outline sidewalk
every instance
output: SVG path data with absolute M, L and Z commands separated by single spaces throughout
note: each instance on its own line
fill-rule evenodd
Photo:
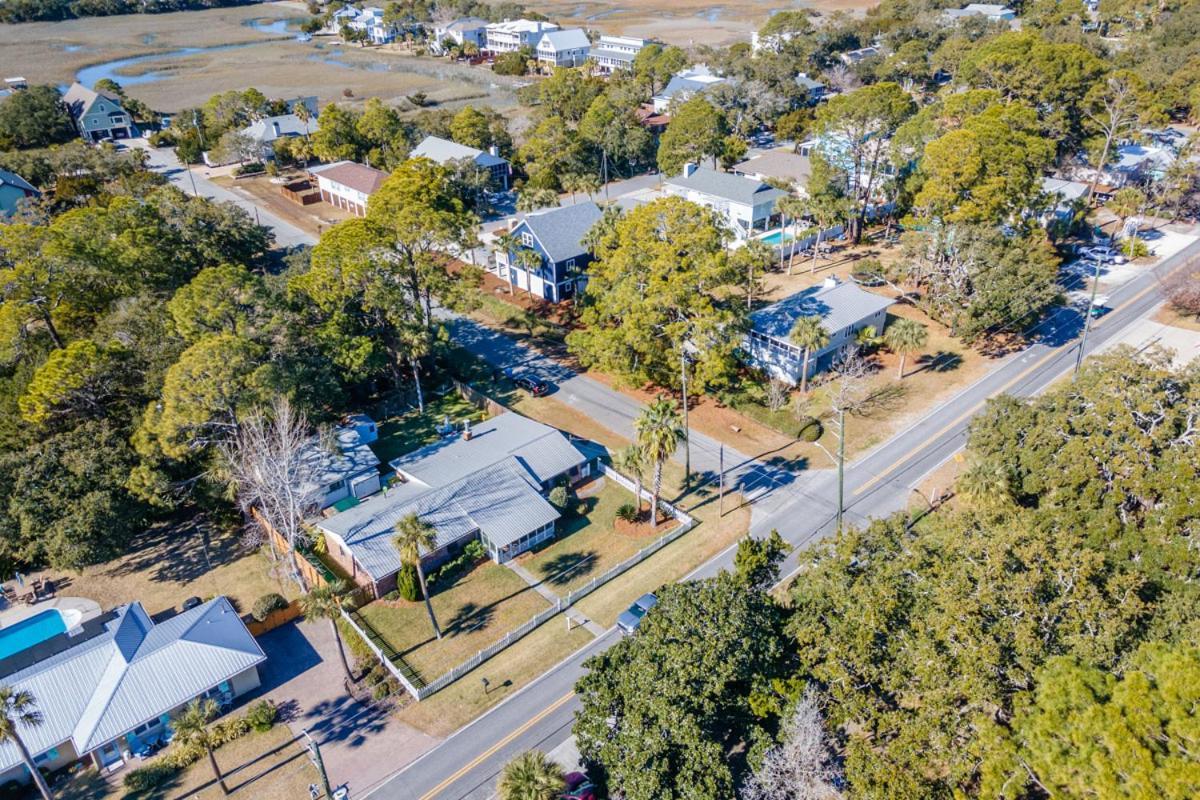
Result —
M 521 565 L 512 560 L 503 564 L 512 571 L 552 605 L 556 605 L 561 601 L 561 597 L 549 589 L 544 582 L 538 579 Z M 566 609 L 564 613 L 571 622 L 584 627 L 595 636 L 601 636 L 605 632 L 602 627 L 585 616 L 573 606 Z

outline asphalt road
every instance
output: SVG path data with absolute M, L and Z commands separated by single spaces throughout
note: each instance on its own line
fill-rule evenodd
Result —
M 1039 340 L 899 434 L 847 467 L 845 484 L 846 520 L 850 525 L 905 509 L 919 481 L 965 446 L 968 422 L 990 398 L 1003 393 L 1030 397 L 1071 373 L 1078 355 L 1083 316 L 1078 308 L 1061 308 L 1035 328 Z M 512 757 L 529 749 L 551 750 L 569 737 L 573 716 L 579 705 L 572 688 L 583 672 L 583 661 L 618 640 L 612 629 L 368 793 L 369 800 L 481 800 L 492 797 L 497 774 Z M 837 479 L 831 469 L 783 478 L 791 482 L 784 500 L 754 522 L 752 533 L 760 535 L 775 527 L 793 545 L 801 547 L 835 531 Z M 1087 340 L 1087 353 L 1096 351 L 1161 304 L 1160 278 L 1191 259 L 1200 258 L 1199 241 L 1109 294 L 1111 311 L 1093 324 Z M 706 577 L 732 565 L 734 548 L 729 548 L 688 577 Z M 794 553 L 784 571 L 796 564 Z

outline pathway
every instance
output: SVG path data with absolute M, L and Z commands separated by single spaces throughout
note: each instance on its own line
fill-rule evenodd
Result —
M 561 597 L 552 591 L 546 584 L 531 573 L 523 566 L 515 561 L 508 561 L 504 565 L 512 571 L 552 605 L 558 605 L 561 601 Z M 605 631 L 602 627 L 585 616 L 575 606 L 570 606 L 564 612 L 567 618 L 576 625 L 584 627 L 596 637 L 603 635 Z

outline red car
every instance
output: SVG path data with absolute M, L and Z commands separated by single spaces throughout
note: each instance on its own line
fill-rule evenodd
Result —
M 565 776 L 567 790 L 559 796 L 560 800 L 596 800 L 595 788 L 585 774 L 578 772 L 572 772 Z

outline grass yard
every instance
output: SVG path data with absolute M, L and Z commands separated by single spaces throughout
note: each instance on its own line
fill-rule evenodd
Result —
M 465 419 L 480 421 L 486 417 L 485 413 L 477 408 L 453 390 L 440 397 L 427 396 L 425 413 L 415 411 L 382 420 L 379 424 L 379 439 L 370 446 L 383 464 L 442 438 L 436 429 L 448 417 L 451 422 L 460 424 Z
M 561 595 L 584 584 L 629 557 L 656 538 L 647 528 L 640 536 L 618 532 L 615 528 L 616 512 L 621 505 L 634 502 L 632 493 L 613 481 L 599 478 L 583 490 L 586 494 L 589 487 L 602 486 L 593 494 L 580 498 L 580 506 L 587 510 L 581 515 L 573 515 L 560 522 L 560 535 L 542 550 L 519 557 L 519 563 L 542 580 L 555 592 Z M 660 525 L 659 533 L 663 533 L 675 526 Z
M 206 599 L 221 594 L 227 595 L 239 611 L 248 613 L 256 599 L 269 592 L 278 592 L 290 599 L 298 597 L 298 587 L 270 560 L 265 550 L 245 552 L 238 530 L 198 518 L 153 526 L 132 543 L 128 554 L 103 564 L 87 567 L 80 571 L 45 572 L 58 584 L 60 594 L 85 597 L 94 600 L 106 610 L 139 599 L 151 615 L 177 606 L 189 597 L 198 596 Z
M 379 600 L 361 608 L 358 613 L 427 681 L 431 681 L 497 640 L 548 606 L 547 602 L 508 568 L 487 561 L 457 579 L 452 586 L 432 591 L 432 605 L 444 635 L 440 641 L 434 638 L 424 603 Z

